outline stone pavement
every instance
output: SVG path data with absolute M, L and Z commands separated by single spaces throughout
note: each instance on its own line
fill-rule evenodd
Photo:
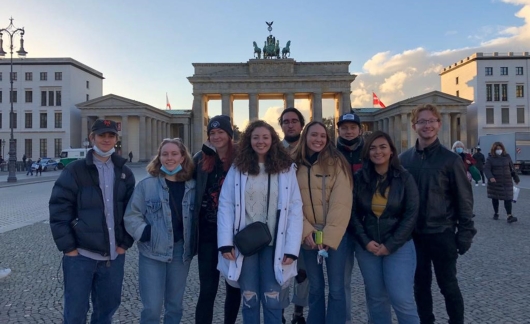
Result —
M 62 284 L 61 255 L 55 247 L 49 230 L 47 205 L 54 178 L 58 177 L 58 173 L 43 173 L 42 182 L 32 183 L 19 183 L 13 186 L 0 185 L 0 267 L 10 267 L 14 272 L 8 277 L 0 281 L 0 323 L 61 323 L 62 301 L 63 297 Z M 501 220 L 493 221 L 491 203 L 486 196 L 486 187 L 473 187 L 475 198 L 475 218 L 478 234 L 470 251 L 459 259 L 458 274 L 466 305 L 466 323 L 530 323 L 529 299 L 530 295 L 530 242 L 527 237 L 530 229 L 530 215 L 523 210 L 530 210 L 530 190 L 522 189 L 518 203 L 514 204 L 514 215 L 519 216 L 519 222 L 507 225 L 501 203 Z M 138 290 L 137 248 L 133 247 L 127 254 L 122 304 L 114 318 L 114 323 L 138 323 L 141 307 Z M 182 323 L 194 323 L 194 310 L 198 295 L 198 278 L 196 258 L 190 269 L 184 304 L 185 310 Z M 362 279 L 356 266 L 353 275 L 352 291 L 354 323 L 362 323 L 366 317 Z M 435 283 L 433 287 L 436 314 L 439 324 L 447 321 L 443 299 Z M 216 304 L 214 323 L 222 323 L 224 286 L 221 282 Z M 146 174 L 142 166 L 132 166 L 138 180 Z M 530 183 L 530 176 L 522 176 L 522 183 Z M 289 317 L 292 311 L 291 306 L 286 313 Z M 0 175 L 0 182 L 8 176 Z

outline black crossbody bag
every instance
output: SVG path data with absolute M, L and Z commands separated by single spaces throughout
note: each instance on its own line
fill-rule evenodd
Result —
M 267 223 L 268 223 L 269 202 L 270 196 L 270 173 L 268 176 L 267 205 L 267 209 L 266 222 L 256 221 L 247 226 L 242 230 L 237 233 L 234 237 L 234 243 L 242 255 L 246 256 L 251 256 L 258 252 L 265 247 L 269 245 L 272 240 L 272 237 Z

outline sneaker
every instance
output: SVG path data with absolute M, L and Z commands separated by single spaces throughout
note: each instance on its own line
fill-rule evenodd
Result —
M 291 324 L 306 324 L 306 322 L 303 316 L 296 316 L 294 314 L 291 322 Z
M 493 217 L 494 220 L 498 220 L 499 218 L 499 216 L 496 212 Z
M 486 186 L 486 184 L 484 183 L 482 183 L 482 186 Z
M 480 185 L 477 183 L 474 185 L 477 187 Z
M 510 223 L 516 222 L 518 221 L 517 217 L 512 216 L 511 214 L 507 219 L 507 222 Z
M 11 271 L 11 269 L 7 268 L 5 269 L 0 269 L 0 279 L 2 279 L 10 275 Z

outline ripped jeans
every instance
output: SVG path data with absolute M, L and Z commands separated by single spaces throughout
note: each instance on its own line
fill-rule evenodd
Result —
M 281 323 L 282 311 L 280 300 L 280 293 L 281 287 L 275 278 L 273 266 L 274 249 L 272 246 L 268 246 L 252 256 L 244 258 L 241 273 L 238 282 L 240 286 L 242 297 L 242 315 L 244 324 L 260 324 L 260 302 L 263 307 L 264 324 L 274 324 Z

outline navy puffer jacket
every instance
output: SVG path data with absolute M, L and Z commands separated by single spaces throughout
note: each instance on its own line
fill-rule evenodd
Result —
M 512 171 L 514 171 L 514 167 L 511 158 L 509 154 L 508 154 L 497 156 L 498 155 L 488 157 L 484 166 L 484 171 L 485 175 L 488 180 L 487 190 L 488 198 L 502 200 L 513 200 L 513 192 Z M 513 172 L 513 180 L 518 183 L 519 182 L 519 178 L 515 171 Z M 495 178 L 495 182 L 490 182 L 490 178 Z

